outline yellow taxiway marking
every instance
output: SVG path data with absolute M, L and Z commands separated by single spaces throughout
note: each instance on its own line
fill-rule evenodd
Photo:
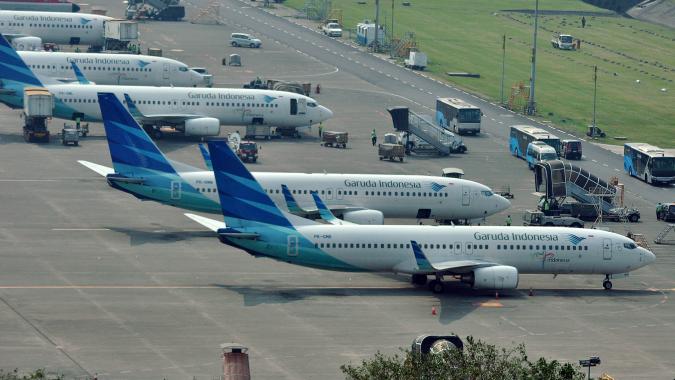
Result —
M 477 302 L 473 304 L 474 306 L 483 307 L 498 308 L 503 307 L 503 304 L 495 300 L 488 300 L 490 301 L 481 302 Z

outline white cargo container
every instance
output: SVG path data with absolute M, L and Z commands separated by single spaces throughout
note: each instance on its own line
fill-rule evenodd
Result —
M 424 70 L 428 63 L 426 54 L 422 52 L 416 51 L 410 51 L 409 58 L 404 60 L 405 67 L 410 68 L 414 70 Z
M 24 114 L 26 118 L 39 117 L 51 117 L 53 113 L 54 103 L 54 97 L 46 88 L 24 88 Z
M 135 21 L 119 20 L 110 20 L 105 22 L 105 38 L 117 40 L 122 41 L 134 41 L 138 39 L 138 25 Z

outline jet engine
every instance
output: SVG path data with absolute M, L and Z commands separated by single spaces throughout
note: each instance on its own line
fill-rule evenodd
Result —
M 519 281 L 518 271 L 515 267 L 499 265 L 500 266 L 494 266 L 477 268 L 470 273 L 462 276 L 461 280 L 463 282 L 471 284 L 473 289 L 493 289 L 497 290 L 504 289 L 516 289 Z
M 382 225 L 384 222 L 384 216 L 381 211 L 373 210 L 358 210 L 354 211 L 350 211 L 343 213 L 343 219 L 346 221 L 357 224 L 368 225 Z
M 12 46 L 18 51 L 42 51 L 42 42 L 41 38 L 32 36 L 27 36 L 25 37 L 20 37 L 12 39 Z
M 185 121 L 185 128 L 184 132 L 186 136 L 215 136 L 219 135 L 220 131 L 220 122 L 217 118 L 205 117 L 200 118 L 190 119 Z

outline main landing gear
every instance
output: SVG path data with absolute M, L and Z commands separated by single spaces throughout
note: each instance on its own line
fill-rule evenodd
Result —
M 442 276 L 436 274 L 436 279 L 432 280 L 427 283 L 427 275 L 423 274 L 413 274 L 411 279 L 411 283 L 415 285 L 420 286 L 428 285 L 429 290 L 430 290 L 434 293 L 439 294 L 444 292 L 445 287 L 442 281 Z
M 612 288 L 612 283 L 610 280 L 610 276 L 611 275 L 607 274 L 603 282 L 603 288 L 606 290 L 611 290 Z
M 427 275 L 419 274 L 413 274 L 412 277 L 411 282 L 412 284 L 422 286 L 426 285 L 427 281 Z

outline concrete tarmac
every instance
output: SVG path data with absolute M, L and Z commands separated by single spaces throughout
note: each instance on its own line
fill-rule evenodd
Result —
M 454 281 L 445 295 L 432 295 L 427 289 L 413 287 L 405 276 L 325 272 L 254 257 L 219 243 L 216 237 L 182 215 L 182 210 L 139 200 L 109 187 L 101 177 L 76 163 L 80 159 L 111 165 L 102 125 L 91 125 L 92 134 L 77 147 L 62 147 L 55 137 L 48 145 L 23 143 L 19 113 L 2 106 L 0 115 L 0 369 L 44 367 L 74 378 L 99 374 L 98 379 L 210 379 L 220 373 L 219 344 L 234 341 L 250 347 L 252 376 L 257 379 L 341 379 L 340 364 L 356 363 L 378 351 L 395 353 L 419 335 L 453 333 L 478 337 L 499 345 L 525 342 L 531 357 L 540 356 L 574 362 L 592 355 L 601 356 L 603 364 L 592 373 L 606 372 L 618 378 L 664 379 L 675 374 L 673 303 L 669 298 L 675 286 L 673 246 L 653 246 L 658 262 L 615 281 L 613 291 L 601 290 L 602 276 L 521 276 L 519 289 L 498 294 L 472 291 Z M 263 35 L 263 49 L 235 49 L 227 46 L 227 36 L 249 22 L 242 14 L 229 13 L 230 21 L 220 26 L 151 22 L 141 24 L 143 47 L 162 47 L 166 54 L 194 66 L 208 67 L 220 85 L 239 85 L 258 76 L 319 82 L 325 90 L 314 98 L 334 111 L 336 117 L 324 124 L 324 130 L 345 130 L 351 135 L 348 150 L 320 147 L 316 128 L 301 138 L 263 142 L 260 163 L 248 166 L 255 171 L 270 171 L 438 174 L 443 167 L 463 167 L 468 177 L 496 188 L 508 184 L 516 196 L 510 213 L 517 222 L 521 212 L 535 205 L 533 177 L 523 161 L 510 157 L 497 123 L 488 123 L 483 136 L 466 138 L 469 153 L 444 157 L 412 157 L 403 163 L 380 162 L 368 138 L 374 127 L 380 136 L 392 129 L 386 106 L 405 105 L 425 111 L 383 78 L 373 83 L 325 59 L 302 54 L 283 41 Z M 602 226 L 623 234 L 627 228 L 652 240 L 664 224 L 655 220 L 652 202 L 629 193 L 626 202 L 641 208 L 643 221 L 632 226 L 614 223 Z M 158 144 L 172 159 L 203 167 L 195 140 L 170 135 Z M 242 55 L 244 67 L 223 67 L 220 59 L 234 52 Z M 507 213 L 488 218 L 487 223 L 502 224 Z M 249 12 L 240 2 L 223 2 Z M 61 121 L 53 120 L 51 130 L 55 134 Z M 432 102 L 410 99 L 433 108 Z M 624 180 L 631 189 L 637 180 Z M 230 126 L 223 133 L 238 129 Z

